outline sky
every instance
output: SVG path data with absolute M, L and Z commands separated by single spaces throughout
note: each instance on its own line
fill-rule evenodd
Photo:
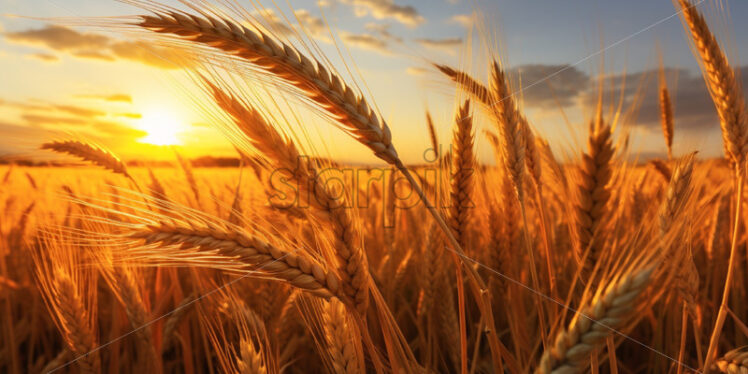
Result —
M 486 62 L 497 56 L 510 74 L 523 110 L 538 133 L 547 139 L 561 157 L 575 157 L 587 127 L 601 75 L 609 118 L 621 99 L 634 154 L 642 158 L 663 156 L 665 148 L 659 122 L 657 92 L 660 55 L 675 108 L 675 155 L 698 150 L 703 157 L 720 156 L 722 148 L 717 117 L 680 21 L 671 0 L 566 0 L 299 0 L 277 1 L 237 0 L 248 12 L 285 40 L 296 42 L 283 16 L 296 28 L 300 25 L 339 72 L 364 90 L 368 101 L 376 106 L 392 130 L 393 142 L 406 162 L 420 163 L 429 144 L 424 112 L 431 111 L 442 143 L 448 147 L 456 107 L 464 97 L 431 66 L 432 62 L 456 66 L 485 81 L 487 75 Z M 45 157 L 36 149 L 41 142 L 74 136 L 97 142 L 127 160 L 173 158 L 172 144 L 189 156 L 236 156 L 231 145 L 195 102 L 194 84 L 165 47 L 119 28 L 104 27 L 94 18 L 143 14 L 143 9 L 113 0 L 0 0 L 0 156 Z M 728 52 L 731 63 L 748 77 L 748 34 L 748 22 L 732 22 L 748 16 L 748 2 L 706 0 L 699 5 Z M 370 152 L 330 123 L 300 108 L 305 141 L 320 155 L 358 164 L 377 162 Z M 495 128 L 489 119 L 478 115 L 476 119 L 479 156 L 488 163 L 492 154 L 480 131 Z

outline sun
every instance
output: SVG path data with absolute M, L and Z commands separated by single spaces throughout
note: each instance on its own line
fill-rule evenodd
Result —
M 144 113 L 139 123 L 138 127 L 147 132 L 147 136 L 138 139 L 139 142 L 162 146 L 182 144 L 178 137 L 184 130 L 180 120 L 175 114 L 164 111 L 154 111 Z

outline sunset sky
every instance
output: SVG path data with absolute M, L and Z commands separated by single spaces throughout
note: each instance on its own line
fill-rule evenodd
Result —
M 458 66 L 485 80 L 485 46 L 498 52 L 517 85 L 528 87 L 520 94 L 523 108 L 533 125 L 562 153 L 573 148 L 591 113 L 589 104 L 597 89 L 595 78 L 604 71 L 609 105 L 615 103 L 623 91 L 624 111 L 629 109 L 641 91 L 641 106 L 633 124 L 632 147 L 645 158 L 664 154 L 656 97 L 659 47 L 662 55 L 675 105 L 676 155 L 699 149 L 703 157 L 720 156 L 722 149 L 717 118 L 679 19 L 670 0 L 595 1 L 584 0 L 296 0 L 260 2 L 268 8 L 260 12 L 254 5 L 258 1 L 238 0 L 250 13 L 264 15 L 276 32 L 283 33 L 280 14 L 300 22 L 341 72 L 343 59 L 358 70 L 358 83 L 365 84 L 392 130 L 394 143 L 407 162 L 419 162 L 428 143 L 424 115 L 427 108 L 433 113 L 442 143 L 448 143 L 458 94 L 430 65 L 430 61 Z M 99 142 L 125 159 L 174 158 L 168 144 L 178 144 L 187 156 L 234 156 L 233 148 L 185 95 L 192 83 L 179 68 L 148 50 L 136 37 L 101 28 L 68 27 L 85 17 L 141 15 L 144 10 L 111 0 L 0 0 L 0 149 L 0 156 L 38 157 L 38 143 L 70 134 Z M 717 32 L 734 66 L 739 66 L 745 83 L 748 69 L 748 22 L 737 22 L 748 16 L 748 2 L 707 0 L 699 5 Z M 351 162 L 375 162 L 369 151 L 320 118 L 308 118 L 312 139 L 325 139 L 325 145 L 314 144 L 324 155 Z M 485 160 L 490 159 L 489 145 L 481 139 L 477 144 Z M 330 34 L 345 47 L 341 60 Z M 61 19 L 41 21 L 20 18 L 9 15 Z M 491 128 L 491 124 L 479 117 L 479 128 Z

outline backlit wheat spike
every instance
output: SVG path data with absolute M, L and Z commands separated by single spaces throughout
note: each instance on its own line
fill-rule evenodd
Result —
M 76 362 L 83 373 L 99 373 L 101 369 L 101 364 L 98 352 L 91 352 L 96 346 L 94 334 L 90 327 L 85 323 L 87 312 L 76 286 L 71 278 L 63 272 L 58 272 L 53 278 L 54 296 L 58 299 L 55 301 L 59 306 L 59 320 L 60 326 L 67 344 L 76 357 Z
M 715 366 L 720 372 L 730 374 L 744 374 L 748 373 L 748 347 L 742 347 L 730 351 L 720 358 L 715 361 Z
M 57 141 L 45 143 L 41 145 L 41 149 L 46 149 L 61 153 L 66 153 L 80 158 L 86 161 L 88 161 L 129 178 L 132 178 L 128 172 L 124 163 L 116 156 L 110 152 L 92 144 L 74 140 L 68 140 L 66 141 Z
M 664 76 L 660 81 L 660 93 L 659 97 L 661 125 L 667 149 L 668 160 L 673 158 L 672 149 L 674 130 L 673 109 L 669 91 L 664 78 Z
M 474 96 L 476 100 L 489 106 L 493 104 L 491 102 L 494 98 L 486 87 L 477 81 L 467 73 L 457 70 L 446 65 L 434 64 L 437 69 L 457 84 L 466 92 Z
M 453 230 L 455 237 L 461 245 L 465 245 L 465 238 L 472 208 L 474 207 L 471 199 L 476 165 L 475 155 L 473 149 L 473 140 L 472 119 L 470 115 L 470 102 L 466 100 L 457 113 L 453 141 L 453 153 L 452 164 L 450 213 L 448 222 Z
M 627 320 L 632 319 L 638 306 L 637 299 L 649 283 L 654 268 L 648 268 L 631 274 L 619 280 L 608 287 L 606 291 L 597 298 L 588 303 L 570 324 L 568 328 L 558 333 L 554 342 L 544 353 L 535 374 L 541 374 L 582 373 L 588 365 L 590 355 L 595 348 L 605 344 L 605 339 L 613 334 L 612 329 L 619 330 L 626 326 Z
M 336 239 L 335 253 L 339 262 L 340 275 L 344 281 L 342 285 L 345 292 L 357 302 L 358 309 L 363 312 L 367 308 L 370 283 L 366 255 L 363 251 L 357 237 L 349 210 L 345 208 L 343 199 L 333 197 L 328 189 L 317 176 L 313 166 L 305 164 L 293 142 L 282 137 L 263 117 L 256 109 L 247 106 L 236 98 L 228 94 L 216 86 L 206 81 L 207 85 L 212 89 L 215 100 L 224 111 L 231 116 L 237 126 L 249 139 L 253 146 L 266 156 L 275 162 L 276 169 L 292 170 L 291 177 L 295 179 L 300 187 L 299 196 L 310 196 L 308 201 L 315 210 L 325 214 L 324 218 L 330 222 Z
M 491 92 L 493 101 L 491 105 L 497 115 L 500 136 L 502 141 L 502 155 L 505 161 L 506 169 L 514 186 L 517 197 L 520 202 L 524 202 L 524 181 L 525 157 L 526 153 L 525 144 L 525 132 L 520 114 L 514 100 L 504 73 L 497 61 L 492 62 Z
M 239 343 L 239 353 L 236 359 L 236 364 L 240 374 L 267 374 L 267 369 L 264 363 L 262 352 L 255 348 L 255 346 L 249 339 L 241 339 Z
M 133 239 L 142 239 L 148 244 L 177 245 L 184 249 L 192 248 L 202 251 L 213 251 L 217 255 L 227 257 L 241 264 L 246 270 L 269 274 L 278 279 L 286 281 L 293 286 L 324 298 L 337 297 L 348 300 L 340 291 L 341 282 L 334 274 L 329 272 L 320 264 L 300 252 L 291 252 L 275 246 L 255 236 L 236 230 L 229 231 L 215 226 L 206 226 L 195 223 L 187 224 L 171 220 L 158 222 L 154 224 L 144 225 L 138 230 L 131 231 L 126 236 Z
M 175 149 L 174 150 L 175 155 L 185 175 L 185 177 L 195 198 L 195 201 L 199 206 L 200 202 L 200 194 L 199 187 L 196 180 L 193 169 L 191 161 L 184 157 Z
M 589 135 L 587 152 L 582 154 L 582 163 L 579 170 L 578 195 L 578 201 L 575 207 L 576 213 L 576 231 L 579 242 L 576 253 L 579 262 L 583 259 L 584 253 L 589 252 L 582 266 L 589 272 L 600 259 L 601 241 L 601 227 L 604 223 L 604 217 L 608 210 L 608 201 L 610 197 L 610 183 L 613 171 L 611 162 L 614 152 L 612 144 L 610 126 L 599 116 Z
M 695 152 L 684 158 L 676 167 L 673 172 L 668 186 L 666 192 L 666 196 L 659 215 L 659 224 L 660 234 L 663 238 L 670 229 L 673 223 L 677 221 L 678 216 L 688 198 L 691 188 L 691 180 L 693 169 Z
M 355 343 L 356 335 L 355 324 L 349 323 L 346 309 L 343 304 L 333 300 L 324 305 L 323 315 L 325 338 L 330 355 L 332 359 L 332 364 L 335 374 L 356 374 L 363 373 L 363 359 L 359 354 Z
M 748 147 L 748 123 L 746 123 L 745 100 L 739 81 L 736 79 L 735 72 L 703 16 L 689 0 L 675 0 L 679 6 L 684 23 L 689 30 L 693 46 L 700 59 L 705 79 L 717 111 L 719 115 L 726 157 L 736 165 L 742 167 Z
M 378 157 L 391 164 L 395 164 L 398 156 L 391 142 L 391 133 L 386 123 L 378 117 L 365 100 L 353 88 L 346 85 L 340 77 L 330 71 L 321 63 L 302 54 L 292 46 L 278 41 L 260 31 L 254 31 L 238 23 L 228 19 L 220 19 L 206 15 L 200 16 L 171 11 L 163 11 L 150 16 L 141 16 L 142 21 L 137 26 L 159 33 L 172 35 L 221 50 L 226 53 L 240 58 L 277 77 L 300 90 L 311 100 L 315 102 L 357 139 L 371 149 Z

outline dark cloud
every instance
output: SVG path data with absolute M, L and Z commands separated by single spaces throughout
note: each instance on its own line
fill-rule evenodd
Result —
M 353 6 L 355 14 L 360 17 L 370 14 L 375 18 L 380 19 L 391 18 L 409 26 L 417 26 L 425 21 L 424 17 L 412 6 L 404 6 L 395 4 L 393 0 L 341 0 L 342 2 Z
M 679 129 L 687 131 L 719 131 L 719 119 L 703 78 L 700 73 L 684 69 L 666 68 L 665 76 L 674 110 L 674 125 L 677 133 Z M 619 75 L 610 77 L 605 81 L 605 96 L 618 100 L 623 93 L 624 108 L 630 107 L 638 102 L 639 107 L 632 125 L 647 128 L 654 131 L 659 131 L 660 126 L 659 79 L 658 70 L 654 69 L 623 76 Z M 590 90 L 584 97 L 584 105 L 592 108 L 596 99 L 596 90 Z M 744 88 L 748 83 L 746 77 L 748 66 L 738 68 Z
M 170 50 L 152 46 L 139 42 L 118 41 L 102 34 L 80 32 L 70 28 L 54 25 L 48 25 L 41 28 L 22 31 L 5 33 L 6 40 L 15 43 L 42 46 L 54 51 L 65 52 L 79 58 L 94 59 L 104 61 L 114 61 L 118 59 L 125 59 L 160 68 L 169 69 L 179 68 L 173 61 L 178 60 L 179 55 Z
M 548 109 L 560 105 L 565 107 L 575 104 L 580 94 L 589 89 L 590 81 L 587 74 L 570 65 L 557 65 L 529 64 L 510 69 L 509 73 L 518 88 L 525 87 L 520 94 L 525 106 L 539 107 Z

